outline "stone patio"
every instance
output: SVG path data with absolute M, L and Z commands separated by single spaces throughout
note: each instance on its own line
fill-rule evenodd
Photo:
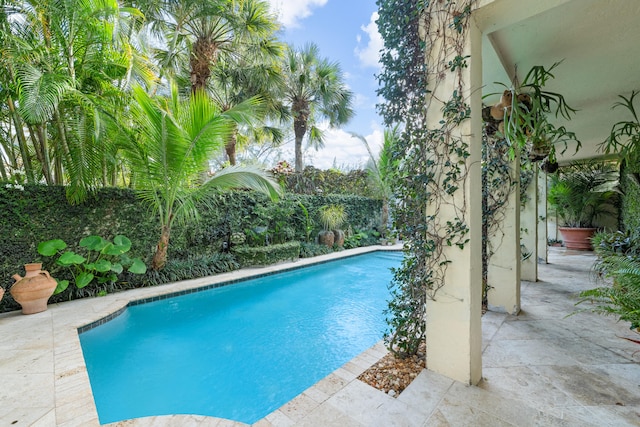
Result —
M 489 312 L 483 316 L 483 380 L 477 387 L 467 386 L 426 370 L 397 398 L 392 398 L 355 378 L 387 353 L 382 343 L 377 344 L 254 425 L 259 427 L 284 426 L 634 426 L 640 425 L 640 346 L 620 337 L 640 338 L 614 319 L 585 312 L 566 317 L 573 312 L 576 292 L 595 286 L 588 271 L 594 260 L 592 253 L 570 253 L 561 248 L 551 248 L 548 265 L 539 265 L 539 282 L 522 284 L 522 312 L 517 316 Z M 0 314 L 0 426 L 99 426 L 76 328 L 101 318 L 121 308 L 129 301 L 288 268 L 291 263 L 259 269 L 247 269 L 218 276 L 114 294 L 104 297 L 51 305 L 46 312 L 25 316 L 16 312 Z M 177 415 L 130 420 L 110 425 L 133 426 L 245 426 L 241 423 L 209 417 Z M 361 248 L 319 258 L 324 260 L 381 248 Z M 316 263 L 317 259 L 296 261 L 295 266 Z

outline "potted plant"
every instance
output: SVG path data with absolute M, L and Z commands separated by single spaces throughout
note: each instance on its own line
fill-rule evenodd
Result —
M 576 163 L 563 168 L 557 174 L 552 176 L 548 196 L 550 207 L 556 214 L 561 224 L 560 229 L 566 249 L 591 250 L 592 248 L 590 239 L 596 231 L 595 220 L 599 217 L 608 214 L 616 214 L 615 203 L 617 196 L 618 172 L 615 164 L 608 162 L 588 162 L 584 163 Z
M 335 244 L 341 247 L 344 243 L 344 233 L 340 228 L 346 220 L 346 214 L 343 205 L 325 205 L 320 210 L 320 218 L 323 225 L 323 229 L 318 236 L 318 243 L 331 247 Z

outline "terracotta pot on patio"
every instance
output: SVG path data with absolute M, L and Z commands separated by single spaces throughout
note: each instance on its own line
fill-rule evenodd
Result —
M 4 295 L 5 292 L 4 288 L 0 287 L 0 300 L 1 302 Z
M 592 250 L 591 240 L 597 229 L 595 228 L 582 228 L 560 227 L 559 228 L 563 238 L 564 245 L 567 249 L 580 250 L 584 250 L 588 251 Z
M 47 271 L 41 270 L 42 263 L 32 263 L 30 264 L 25 264 L 26 273 L 24 278 L 17 274 L 11 276 L 17 281 L 11 286 L 10 292 L 13 297 L 22 307 L 22 314 L 33 314 L 47 310 L 47 303 L 57 286 L 56 280 L 52 278 Z

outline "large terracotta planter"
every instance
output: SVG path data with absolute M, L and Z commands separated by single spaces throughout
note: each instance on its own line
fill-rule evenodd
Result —
M 333 246 L 335 239 L 334 233 L 331 231 L 321 231 L 318 235 L 318 243 L 321 244 L 325 245 L 329 247 L 333 247 Z
M 48 300 L 56 289 L 57 284 L 55 279 L 51 278 L 48 272 L 41 270 L 42 263 L 33 263 L 31 264 L 25 264 L 26 273 L 24 278 L 17 274 L 12 277 L 17 281 L 10 287 L 10 292 L 13 297 L 22 307 L 22 314 L 33 314 L 47 310 L 47 304 Z
M 332 231 L 334 235 L 334 244 L 338 246 L 339 247 L 343 247 L 344 245 L 345 238 L 345 234 L 343 230 L 338 229 Z
M 563 238 L 564 245 L 567 249 L 580 250 L 592 250 L 591 240 L 597 229 L 595 228 L 582 228 L 560 227 L 559 228 Z

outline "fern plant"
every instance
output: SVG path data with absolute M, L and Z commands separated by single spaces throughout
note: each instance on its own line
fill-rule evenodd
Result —
M 618 96 L 623 100 L 614 104 L 613 108 L 622 107 L 629 111 L 631 116 L 631 120 L 623 120 L 618 122 L 613 125 L 610 134 L 604 142 L 599 147 L 604 153 L 608 154 L 613 152 L 617 153 L 624 158 L 629 158 L 632 154 L 637 153 L 640 149 L 640 120 L 634 104 L 635 98 L 640 92 L 633 90 L 631 94 L 628 98 L 622 95 Z
M 613 279 L 612 284 L 581 292 L 579 295 L 581 299 L 577 304 L 591 302 L 596 305 L 590 310 L 601 314 L 618 316 L 619 320 L 630 322 L 630 328 L 640 332 L 640 258 L 621 255 L 613 255 L 603 258 L 599 263 L 598 270 L 604 273 L 606 277 Z

